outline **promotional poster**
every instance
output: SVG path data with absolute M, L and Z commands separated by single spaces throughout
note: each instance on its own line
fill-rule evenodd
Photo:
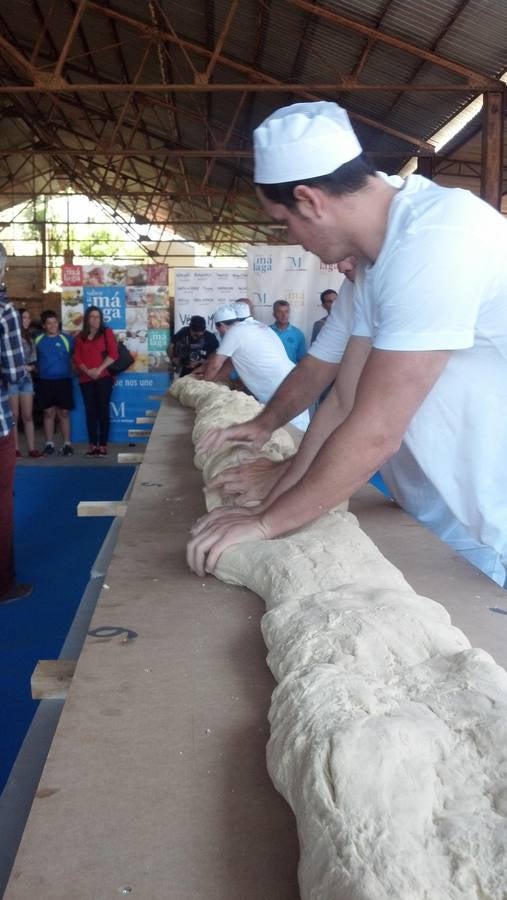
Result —
M 84 312 L 89 306 L 98 306 L 102 311 L 105 324 L 113 330 L 117 340 L 123 341 L 134 358 L 133 366 L 117 376 L 111 400 L 111 441 L 123 443 L 146 440 L 149 436 L 149 426 L 138 426 L 135 419 L 146 416 L 147 411 L 158 409 L 159 401 L 150 399 L 150 395 L 163 395 L 169 386 L 168 363 L 166 352 L 169 341 L 169 314 L 168 269 L 166 265 L 121 265 L 111 262 L 85 266 L 67 265 L 62 266 L 62 330 L 75 336 L 82 328 Z M 76 382 L 74 394 L 76 407 L 72 414 L 72 436 L 74 441 L 87 441 L 87 435 L 81 395 Z M 133 429 L 138 433 L 134 436 L 130 433 Z

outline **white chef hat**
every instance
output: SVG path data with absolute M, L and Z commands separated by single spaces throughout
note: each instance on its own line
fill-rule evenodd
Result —
M 321 101 L 293 104 L 275 111 L 254 132 L 255 182 L 259 184 L 278 184 L 307 179 L 329 174 L 359 155 L 362 150 L 345 110 L 333 102 Z
M 235 308 L 237 318 L 242 319 L 252 317 L 252 312 L 250 307 L 248 303 L 241 301 L 237 301 L 234 305 L 234 310 Z
M 214 314 L 213 317 L 215 325 L 221 322 L 235 320 L 238 318 L 235 306 L 231 304 L 227 304 L 219 307 Z

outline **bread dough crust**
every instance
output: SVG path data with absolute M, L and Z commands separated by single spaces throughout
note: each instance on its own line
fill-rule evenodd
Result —
M 432 600 L 418 595 L 361 530 L 354 516 L 338 508 L 294 533 L 268 542 L 254 541 L 229 548 L 221 555 L 215 575 L 228 583 L 245 585 L 264 599 L 267 611 L 261 622 L 271 670 L 279 683 L 274 692 L 270 711 L 271 735 L 266 753 L 272 781 L 296 813 L 301 850 L 299 877 L 302 900 L 507 900 L 507 674 L 484 650 L 472 649 L 465 635 L 453 626 L 444 607 Z M 251 405 L 224 393 L 223 388 L 201 382 L 180 386 L 174 392 L 189 405 L 197 405 L 196 435 L 216 426 L 219 408 L 221 425 L 251 418 Z M 205 481 L 244 458 L 245 445 L 229 445 L 201 460 Z

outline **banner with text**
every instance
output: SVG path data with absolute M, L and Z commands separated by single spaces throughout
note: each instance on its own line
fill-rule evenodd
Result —
M 192 315 L 200 315 L 204 317 L 208 329 L 214 332 L 213 314 L 220 305 L 236 301 L 241 297 L 247 296 L 247 269 L 175 268 L 174 328 L 175 332 L 188 324 Z
M 136 418 L 146 416 L 146 411 L 158 409 L 158 402 L 148 399 L 152 393 L 164 394 L 169 383 L 166 349 L 169 342 L 169 317 L 168 268 L 164 265 L 118 265 L 113 262 L 83 266 L 66 264 L 62 268 L 62 330 L 75 336 L 82 328 L 84 311 L 93 304 L 102 310 L 105 324 L 113 329 L 117 339 L 123 341 L 134 357 L 134 363 L 127 371 L 117 376 L 110 405 L 111 421 L 110 441 L 115 442 L 137 441 L 149 438 L 149 427 L 136 425 Z M 72 414 L 72 436 L 74 441 L 87 441 L 87 435 L 81 393 L 76 384 L 75 395 L 76 407 Z M 138 430 L 140 435 L 129 435 L 129 430 Z
M 326 265 L 315 255 L 306 251 L 299 245 L 276 246 L 270 245 L 255 245 L 248 249 L 248 283 L 247 294 L 254 303 L 256 318 L 269 324 L 273 321 L 272 306 L 275 301 L 281 299 L 287 300 L 291 307 L 290 322 L 302 330 L 308 343 L 311 335 L 313 323 L 325 314 L 320 302 L 320 293 L 327 289 L 338 291 L 344 278 L 339 272 L 336 265 Z

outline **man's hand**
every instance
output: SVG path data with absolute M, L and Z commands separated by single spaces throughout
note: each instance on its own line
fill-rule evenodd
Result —
M 209 482 L 208 488 L 222 488 L 227 495 L 238 495 L 244 503 L 257 500 L 263 500 L 286 471 L 289 461 L 275 462 L 263 457 L 261 457 L 248 463 L 227 468 Z
M 207 364 L 205 360 L 195 362 L 197 363 L 192 368 L 192 377 L 198 380 L 204 380 L 206 376 L 206 372 Z
M 246 423 L 235 425 L 222 429 L 215 429 L 206 433 L 198 442 L 196 446 L 196 452 L 199 453 L 211 450 L 218 450 L 224 445 L 226 441 L 243 441 L 251 443 L 254 449 L 261 449 L 271 436 L 271 431 L 261 424 L 256 418 Z
M 190 530 L 192 536 L 196 536 L 215 524 L 231 516 L 236 518 L 240 517 L 258 515 L 259 513 L 259 505 L 255 509 L 243 507 L 224 506 L 217 507 L 195 521 Z
M 187 546 L 187 561 L 190 568 L 198 575 L 202 577 L 205 573 L 213 573 L 220 557 L 224 550 L 233 545 L 254 540 L 266 540 L 270 538 L 268 530 L 263 523 L 260 516 L 251 516 L 245 517 L 229 511 L 229 515 L 225 516 L 217 522 L 204 529 L 195 537 L 190 540 Z

